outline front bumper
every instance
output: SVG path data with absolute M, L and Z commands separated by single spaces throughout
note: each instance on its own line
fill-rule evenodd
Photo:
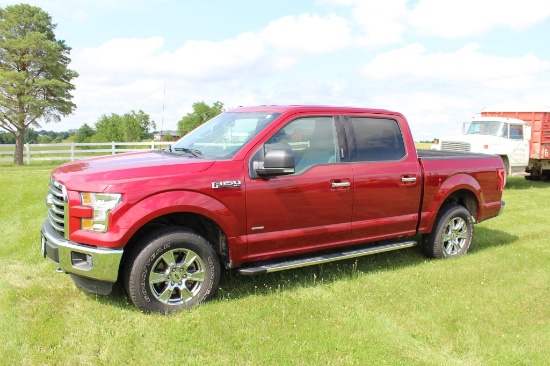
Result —
M 42 255 L 53 261 L 63 271 L 70 274 L 94 280 L 110 283 L 116 282 L 118 276 L 123 250 L 90 246 L 77 243 L 67 240 L 51 226 L 49 220 L 45 220 L 41 230 L 41 239 Z

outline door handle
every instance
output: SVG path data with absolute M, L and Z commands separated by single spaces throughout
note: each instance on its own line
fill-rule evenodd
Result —
M 417 178 L 413 176 L 414 177 L 406 177 L 405 176 L 401 177 L 402 184 L 403 183 L 416 183 L 417 179 Z
M 352 184 L 348 181 L 343 181 L 345 182 L 332 182 L 331 184 L 332 188 L 341 188 L 350 187 L 351 185 Z

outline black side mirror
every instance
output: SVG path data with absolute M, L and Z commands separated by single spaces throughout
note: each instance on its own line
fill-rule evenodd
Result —
M 286 150 L 272 150 L 266 153 L 265 157 L 263 162 L 257 161 L 254 162 L 254 168 L 256 172 L 259 176 L 272 176 L 293 174 L 295 171 L 295 158 L 291 151 L 284 149 Z

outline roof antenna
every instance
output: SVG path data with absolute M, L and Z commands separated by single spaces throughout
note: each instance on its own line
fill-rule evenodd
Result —
M 166 87 L 166 79 L 165 81 L 164 89 L 163 102 L 162 108 L 161 123 L 160 138 L 160 142 L 162 142 L 163 138 L 163 124 L 165 107 L 165 103 Z

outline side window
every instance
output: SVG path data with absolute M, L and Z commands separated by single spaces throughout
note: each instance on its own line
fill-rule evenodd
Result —
M 353 118 L 352 116 L 351 121 L 353 127 L 356 143 L 357 153 L 355 161 L 373 162 L 378 161 L 396 161 L 402 159 L 405 155 L 405 151 L 403 139 L 397 121 L 390 119 L 368 118 Z
M 295 173 L 300 173 L 312 166 L 321 164 L 334 163 L 338 161 L 337 146 L 337 141 L 334 122 L 332 117 L 308 117 L 294 120 L 282 128 L 269 139 L 264 146 L 266 154 L 269 150 L 278 149 L 288 149 L 294 154 L 296 164 Z
M 523 139 L 523 125 L 510 125 L 510 139 Z

